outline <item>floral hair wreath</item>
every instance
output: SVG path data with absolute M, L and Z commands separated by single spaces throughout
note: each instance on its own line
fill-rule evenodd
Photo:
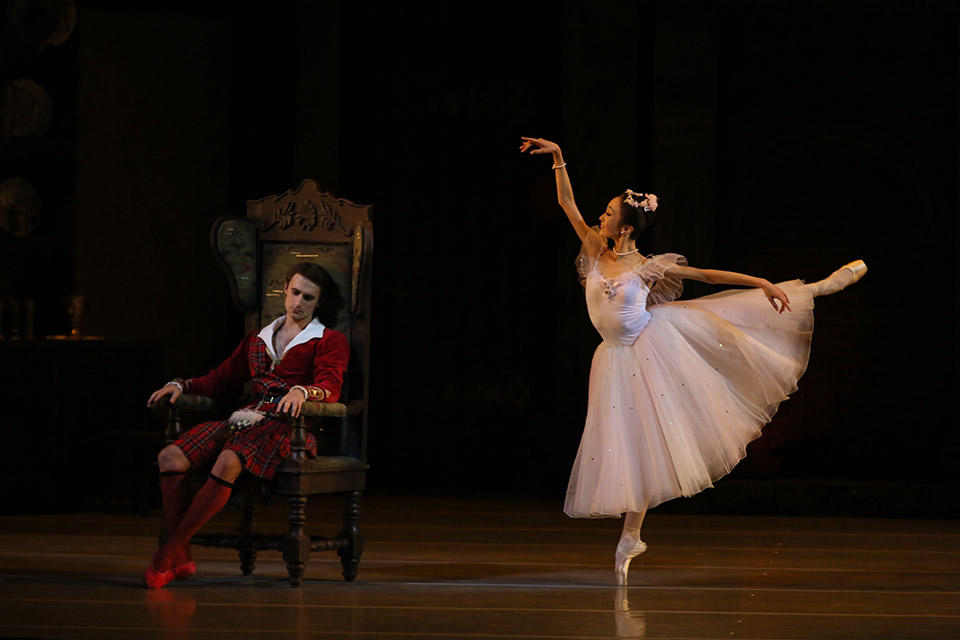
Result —
M 630 189 L 625 189 L 623 202 L 635 208 L 641 208 L 646 212 L 652 212 L 656 210 L 657 206 L 657 199 L 655 195 L 636 192 Z M 653 199 L 651 203 L 650 199 L 650 195 L 653 195 Z

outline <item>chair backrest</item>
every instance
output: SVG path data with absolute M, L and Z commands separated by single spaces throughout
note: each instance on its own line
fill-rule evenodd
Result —
M 284 313 L 284 280 L 288 269 L 299 261 L 315 262 L 327 270 L 339 287 L 347 303 L 338 318 L 337 329 L 347 335 L 352 352 L 348 386 L 341 401 L 347 404 L 362 402 L 363 425 L 360 440 L 365 460 L 370 345 L 370 283 L 373 243 L 372 207 L 355 204 L 319 190 L 315 181 L 306 179 L 297 188 L 278 195 L 247 201 L 247 217 L 223 217 L 216 221 L 211 232 L 211 248 L 227 274 L 235 304 L 243 311 L 246 330 L 250 331 L 263 326 Z

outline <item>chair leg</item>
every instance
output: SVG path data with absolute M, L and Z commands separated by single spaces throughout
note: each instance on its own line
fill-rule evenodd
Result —
M 338 536 L 348 540 L 348 545 L 337 550 L 343 569 L 342 574 L 347 582 L 352 582 L 356 577 L 364 546 L 364 538 L 359 528 L 360 507 L 361 491 L 352 491 L 347 493 L 344 503 L 343 514 L 343 528 Z
M 305 522 L 305 509 L 307 501 L 305 496 L 296 495 L 289 498 L 289 508 L 288 513 L 290 530 L 284 542 L 283 558 L 286 562 L 291 586 L 295 587 L 301 585 L 306 563 L 309 558 L 311 543 L 309 536 L 304 533 L 303 526 Z
M 255 501 L 251 498 L 244 502 L 242 513 L 242 518 L 240 528 L 241 539 L 238 548 L 241 565 L 241 569 L 244 576 L 250 575 L 254 572 L 257 555 L 257 551 L 254 546 L 252 538 L 254 523 L 254 517 L 256 506 Z

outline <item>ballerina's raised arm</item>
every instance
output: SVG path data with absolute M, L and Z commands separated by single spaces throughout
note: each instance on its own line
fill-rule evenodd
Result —
M 545 139 L 529 137 L 521 137 L 522 141 L 520 148 L 521 153 L 529 151 L 530 155 L 543 154 L 552 154 L 553 160 L 553 167 L 556 178 L 558 200 L 568 219 L 582 242 L 586 242 L 590 228 L 584 220 L 576 204 L 569 178 L 559 145 Z
M 618 256 L 637 252 L 634 241 L 641 227 L 649 226 L 650 220 L 639 221 L 632 225 L 624 215 L 622 209 L 631 208 L 652 214 L 658 206 L 657 195 L 629 191 L 611 201 L 600 220 L 599 236 L 592 233 L 592 229 L 584 220 L 576 204 L 570 181 L 559 145 L 546 139 L 530 137 L 521 137 L 520 151 L 535 155 L 548 153 L 552 155 L 557 187 L 557 195 L 559 203 L 580 239 L 596 257 L 601 250 L 600 235 L 616 242 Z M 774 310 L 780 313 L 790 310 L 790 302 L 787 295 L 781 288 L 765 279 L 735 272 L 710 269 L 703 269 L 678 264 L 669 266 L 667 273 L 677 278 L 692 279 L 714 284 L 730 284 L 760 288 L 768 299 Z

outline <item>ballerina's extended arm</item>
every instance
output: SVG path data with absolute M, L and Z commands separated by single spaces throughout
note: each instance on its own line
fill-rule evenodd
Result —
M 582 242 L 585 242 L 590 229 L 584 220 L 575 202 L 571 184 L 565 166 L 560 148 L 557 144 L 544 139 L 528 137 L 522 137 L 523 142 L 520 147 L 521 153 L 529 151 L 531 155 L 552 153 L 556 179 L 558 200 L 568 219 Z
M 761 288 L 775 310 L 781 313 L 785 310 L 790 311 L 790 302 L 786 293 L 779 287 L 765 279 L 735 272 L 710 269 L 702 269 L 686 266 L 677 265 L 669 268 L 668 273 L 674 276 L 687 279 L 692 279 L 713 284 L 733 284 Z M 774 300 L 779 300 L 782 305 L 778 308 Z

